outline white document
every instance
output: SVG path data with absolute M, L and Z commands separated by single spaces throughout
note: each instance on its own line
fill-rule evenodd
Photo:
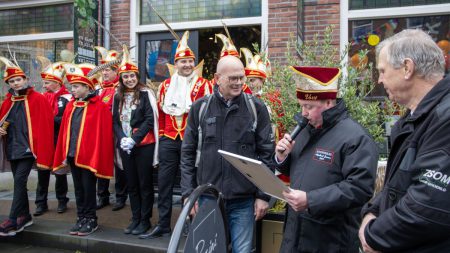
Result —
M 283 191 L 290 191 L 289 187 L 277 177 L 274 174 L 265 164 L 260 161 L 225 151 L 221 150 L 218 150 L 219 154 L 220 154 L 237 169 L 250 181 L 262 191 L 267 194 L 271 196 L 281 200 L 285 200 L 282 194 Z

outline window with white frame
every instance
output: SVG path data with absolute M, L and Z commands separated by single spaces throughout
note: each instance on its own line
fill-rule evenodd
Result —
M 169 22 L 181 22 L 205 20 L 222 19 L 234 18 L 253 17 L 261 16 L 261 0 L 226 0 L 222 1 L 200 0 L 185 0 L 181 1 L 177 0 L 159 0 L 157 1 L 151 1 L 154 8 Z M 140 25 L 154 24 L 158 24 L 161 22 L 156 13 L 152 10 L 148 0 L 141 0 L 140 17 Z

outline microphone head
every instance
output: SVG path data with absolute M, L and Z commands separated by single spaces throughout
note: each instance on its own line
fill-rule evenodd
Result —
M 301 115 L 301 113 L 297 113 L 299 114 L 294 115 L 294 119 L 297 123 L 299 127 L 300 126 L 302 128 L 306 127 L 306 126 L 309 122 L 309 120 Z
M 305 128 L 309 121 L 308 119 L 302 116 L 300 115 L 302 114 L 298 114 L 294 116 L 294 118 L 297 122 L 298 123 L 296 127 L 294 129 L 290 134 L 292 140 L 294 140 L 303 128 Z

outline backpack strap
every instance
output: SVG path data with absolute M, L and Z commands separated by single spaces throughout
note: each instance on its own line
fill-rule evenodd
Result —
M 203 101 L 200 107 L 199 114 L 198 136 L 198 141 L 196 154 L 195 167 L 198 167 L 200 161 L 202 144 L 202 137 L 203 139 L 202 132 L 202 127 L 201 129 L 202 122 L 209 107 L 210 103 L 212 99 L 212 95 L 211 94 L 206 96 L 207 98 L 207 100 L 203 100 Z
M 258 119 L 257 114 L 255 103 L 253 96 L 250 94 L 244 93 L 244 99 L 246 103 L 247 109 L 249 109 L 251 112 L 253 120 L 252 131 L 254 132 L 256 131 Z

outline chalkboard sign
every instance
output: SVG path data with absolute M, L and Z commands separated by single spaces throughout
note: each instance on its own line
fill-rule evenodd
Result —
M 205 199 L 203 198 L 199 207 L 197 214 L 192 222 L 186 242 L 184 250 L 185 253 L 193 253 L 206 252 L 210 253 L 214 252 L 221 253 L 227 253 L 227 248 L 225 226 L 221 210 L 216 199 L 210 198 Z
M 93 21 L 98 19 L 98 1 L 77 0 L 74 9 L 74 49 L 76 56 L 75 63 L 89 63 L 97 65 L 97 55 L 94 48 L 97 44 L 98 34 L 98 25 Z

